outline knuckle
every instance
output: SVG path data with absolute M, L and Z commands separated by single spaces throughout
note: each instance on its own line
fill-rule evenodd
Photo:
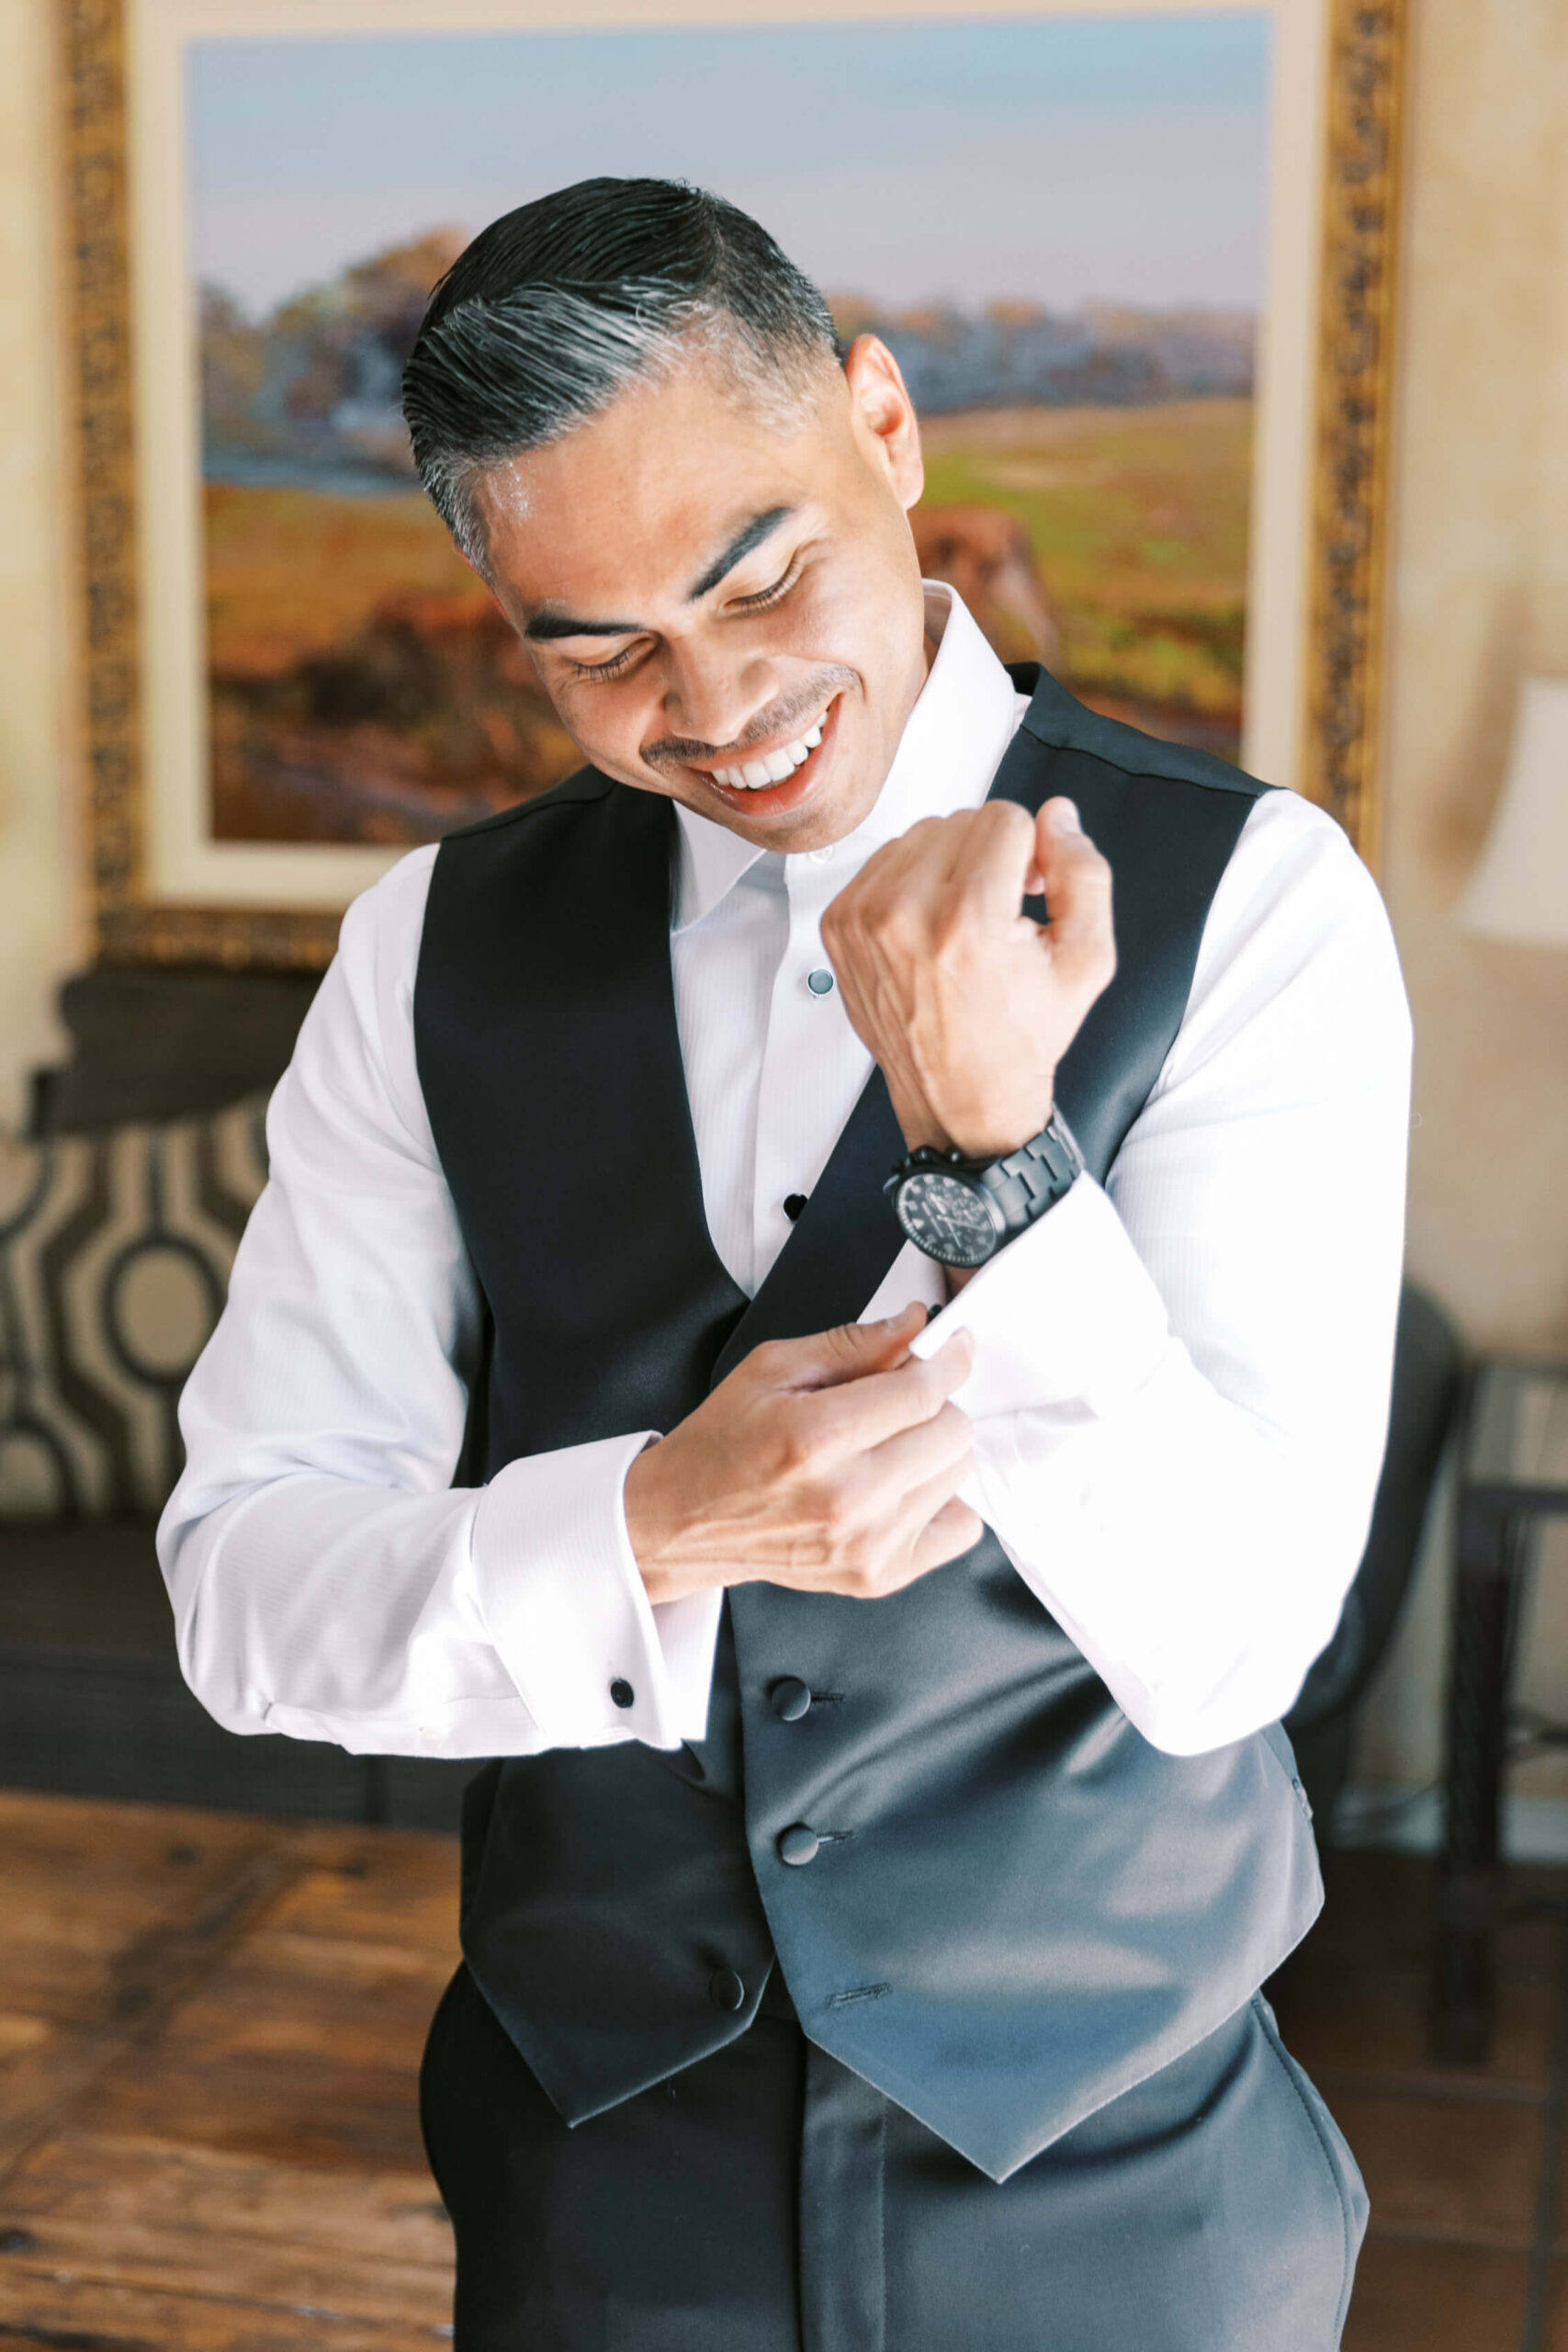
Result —
M 816 1465 L 817 1451 L 815 1434 L 799 1416 L 787 1419 L 776 1438 L 776 1459 L 778 1469 L 786 1477 L 797 1478 L 809 1476 Z
M 880 1597 L 891 1589 L 894 1571 L 892 1561 L 883 1554 L 874 1554 L 856 1563 L 855 1573 L 857 1589 L 863 1597 L 872 1599 Z
M 949 1398 L 943 1404 L 935 1419 L 943 1435 L 960 1454 L 972 1458 L 974 1447 L 973 1426 L 967 1414 Z

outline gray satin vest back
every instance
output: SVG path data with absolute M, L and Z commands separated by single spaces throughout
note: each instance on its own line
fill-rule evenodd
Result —
M 751 1584 L 731 1591 L 706 1741 L 671 1753 L 633 1743 L 499 1762 L 474 1782 L 464 1824 L 463 1947 L 476 1981 L 563 2116 L 580 2122 L 687 2065 L 745 2030 L 776 1963 L 808 2035 L 998 2179 L 1222 2022 L 1305 1932 L 1321 1898 L 1314 1848 L 1286 1741 L 1277 1729 L 1189 1759 L 1153 1749 L 986 1533 L 970 1555 L 871 1604 Z M 877 1288 L 902 1240 L 880 1185 L 904 1145 L 876 1071 L 758 1297 L 745 1301 L 707 1236 L 675 1021 L 669 935 L 674 820 L 667 804 L 592 773 L 444 842 L 432 877 L 413 1009 L 420 1072 L 435 1140 L 488 1310 L 488 1375 L 463 1476 L 487 1476 L 518 1455 L 681 1419 L 753 1344 L 853 1319 Z M 1032 704 L 992 789 L 1028 807 L 1067 791 L 1113 868 L 1119 968 L 1058 1071 L 1058 1101 L 1101 1179 L 1156 1079 L 1180 1023 L 1212 896 L 1260 786 L 1220 763 L 1096 718 L 1032 669 Z M 821 1839 L 809 1865 L 785 1866 L 776 1840 L 797 1823 Z M 769 1694 L 786 1677 L 813 1693 L 804 1717 L 780 1721 Z M 730 1970 L 746 1988 L 739 2010 L 716 2008 L 709 1983 Z

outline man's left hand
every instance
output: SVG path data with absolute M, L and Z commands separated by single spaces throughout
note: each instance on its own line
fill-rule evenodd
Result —
M 1042 1129 L 1053 1110 L 1056 1066 L 1116 968 L 1110 866 L 1081 829 L 1074 802 L 1059 796 L 1044 802 L 1035 820 L 1013 802 L 989 801 L 975 811 L 924 820 L 877 851 L 823 915 L 822 937 L 855 1029 L 882 1068 L 907 1144 L 956 1148 L 970 1159 L 991 1159 L 1015 1150 Z M 1022 913 L 1023 899 L 1043 890 L 1049 920 L 1041 925 Z

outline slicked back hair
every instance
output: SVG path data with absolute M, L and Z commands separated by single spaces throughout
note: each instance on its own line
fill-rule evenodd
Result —
M 707 341 L 758 392 L 795 398 L 812 363 L 838 356 L 831 316 L 821 294 L 755 220 L 722 198 L 678 181 L 599 177 L 555 192 L 501 217 L 467 247 L 434 290 L 402 378 L 402 403 L 421 481 L 464 553 L 483 571 L 488 560 L 471 495 L 475 478 L 488 467 L 554 440 L 604 410 L 622 390 L 667 368 L 698 337 Z

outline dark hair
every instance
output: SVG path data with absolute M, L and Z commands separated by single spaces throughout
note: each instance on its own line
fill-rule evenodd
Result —
M 434 288 L 402 377 L 402 402 L 420 480 L 465 554 L 482 567 L 485 555 L 469 493 L 474 477 L 483 467 L 550 441 L 604 409 L 627 385 L 670 363 L 682 343 L 704 333 L 722 336 L 726 357 L 761 390 L 782 379 L 795 391 L 811 361 L 838 354 L 831 316 L 820 293 L 755 220 L 719 197 L 677 181 L 598 177 L 551 193 L 493 221 L 466 248 Z

